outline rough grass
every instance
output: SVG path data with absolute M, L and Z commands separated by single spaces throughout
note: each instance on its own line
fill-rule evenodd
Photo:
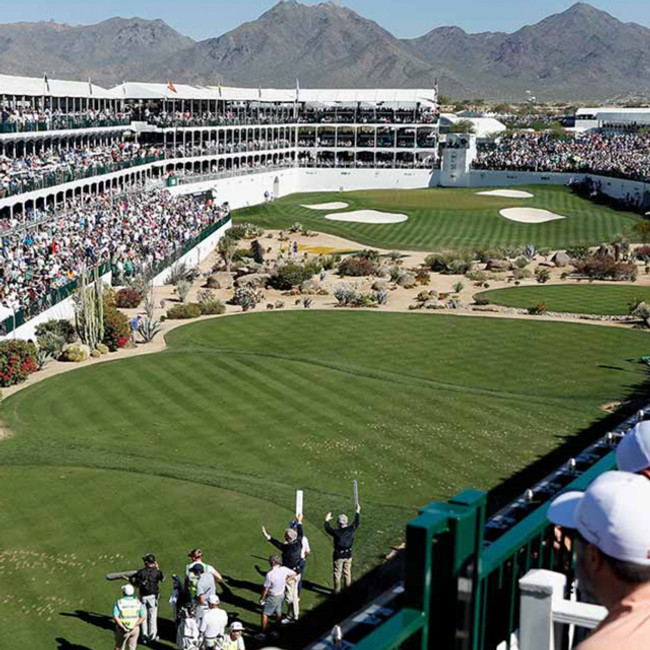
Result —
M 601 418 L 600 405 L 625 399 L 646 376 L 637 359 L 648 351 L 645 333 L 592 326 L 416 314 L 293 312 L 217 319 L 172 331 L 166 352 L 84 368 L 34 385 L 5 400 L 1 411 L 14 436 L 0 443 L 0 477 L 5 488 L 0 495 L 0 647 L 107 648 L 112 643 L 107 617 L 118 587 L 103 580 L 105 572 L 136 566 L 144 552 L 156 552 L 168 574 L 183 570 L 187 549 L 201 545 L 209 559 L 230 579 L 224 605 L 254 629 L 260 577 L 255 568 L 271 550 L 259 533 L 263 523 L 279 536 L 291 516 L 295 488 L 304 488 L 307 529 L 314 551 L 308 566 L 308 580 L 329 585 L 330 545 L 320 526 L 326 511 L 350 510 L 352 478 L 359 478 L 364 520 L 358 536 L 357 574 L 375 565 L 422 503 L 449 497 L 465 487 L 490 488 Z M 163 594 L 161 616 L 168 617 L 169 582 Z M 317 596 L 307 591 L 305 605 L 314 604 Z
M 640 216 L 597 205 L 575 196 L 565 187 L 530 186 L 524 188 L 536 196 L 531 199 L 509 199 L 476 195 L 481 188 L 453 189 L 380 190 L 334 193 L 296 194 L 270 203 L 235 211 L 234 222 L 253 222 L 270 229 L 288 229 L 296 220 L 309 229 L 338 235 L 366 245 L 390 249 L 415 250 L 437 250 L 445 248 L 489 248 L 499 246 L 518 246 L 532 243 L 538 246 L 559 249 L 581 244 L 593 245 L 612 240 L 620 232 L 630 232 Z M 337 212 L 371 209 L 404 213 L 410 218 L 405 223 L 377 225 L 336 222 L 325 219 L 325 213 L 304 208 L 301 204 L 314 204 L 331 201 L 345 201 L 350 207 Z M 523 224 L 510 221 L 499 215 L 499 209 L 520 206 L 546 209 L 569 218 L 542 224 Z
M 650 287 L 645 287 L 629 285 L 606 285 L 586 284 L 584 285 L 566 285 L 532 286 L 498 289 L 482 292 L 476 295 L 490 299 L 491 303 L 508 307 L 526 308 L 544 303 L 549 311 L 606 315 L 624 315 L 628 313 L 628 307 L 631 301 L 642 301 L 650 302 Z

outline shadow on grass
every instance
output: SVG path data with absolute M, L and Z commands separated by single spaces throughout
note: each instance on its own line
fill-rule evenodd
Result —
M 55 639 L 57 646 L 57 650 L 94 650 L 88 646 L 76 644 L 70 642 L 64 638 L 59 637 Z

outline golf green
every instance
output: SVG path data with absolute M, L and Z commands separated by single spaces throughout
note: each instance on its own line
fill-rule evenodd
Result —
M 603 417 L 601 405 L 632 395 L 645 378 L 645 368 L 635 361 L 649 350 L 646 333 L 584 325 L 418 314 L 301 311 L 220 318 L 183 327 L 168 334 L 169 349 L 161 353 L 94 365 L 28 387 L 2 402 L 2 415 L 13 436 L 0 443 L 0 477 L 6 487 L 0 496 L 0 647 L 110 648 L 110 611 L 118 586 L 102 579 L 106 572 L 137 567 L 142 553 L 156 552 L 167 575 L 183 570 L 187 550 L 198 545 L 227 578 L 224 607 L 255 631 L 260 573 L 271 547 L 259 533 L 263 524 L 279 537 L 291 516 L 295 489 L 305 489 L 306 531 L 313 546 L 306 577 L 318 585 L 329 585 L 330 543 L 321 527 L 325 512 L 351 510 L 351 479 L 358 478 L 363 509 L 356 549 L 355 575 L 372 568 L 401 536 L 416 507 L 432 499 L 445 499 L 465 487 L 486 488 L 496 485 Z M 162 596 L 161 617 L 168 618 L 169 581 Z M 323 597 L 307 589 L 304 603 L 307 608 Z
M 646 301 L 650 303 L 650 287 L 627 285 L 606 285 L 587 284 L 583 285 L 558 285 L 517 287 L 485 291 L 475 295 L 488 299 L 492 304 L 520 308 L 526 308 L 543 303 L 549 311 L 606 315 L 623 315 L 628 314 L 630 302 Z
M 580 244 L 593 245 L 612 240 L 617 234 L 625 232 L 632 236 L 632 229 L 640 216 L 594 204 L 571 193 L 570 189 L 560 186 L 529 186 L 522 188 L 535 195 L 529 199 L 514 199 L 477 195 L 478 189 L 452 189 L 378 190 L 335 193 L 298 194 L 258 206 L 238 210 L 234 214 L 234 222 L 252 222 L 269 229 L 288 229 L 295 221 L 312 230 L 334 234 L 367 245 L 386 249 L 417 250 L 438 250 L 448 248 L 482 249 L 503 246 L 521 246 L 531 243 L 539 247 L 561 249 Z M 337 213 L 366 209 L 405 214 L 409 217 L 406 222 L 394 224 L 373 224 L 338 222 L 325 219 L 326 212 L 313 210 L 302 206 L 331 202 L 346 202 L 347 208 L 331 211 Z M 498 214 L 502 208 L 527 207 L 545 209 L 568 218 L 540 224 L 528 224 L 511 221 Z

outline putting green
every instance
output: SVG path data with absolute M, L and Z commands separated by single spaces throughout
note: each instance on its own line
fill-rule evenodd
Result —
M 583 285 L 566 285 L 532 286 L 499 289 L 482 292 L 476 295 L 489 299 L 491 303 L 508 307 L 526 308 L 544 303 L 548 311 L 608 315 L 626 315 L 629 310 L 629 304 L 633 301 L 642 301 L 650 302 L 650 287 L 627 285 L 602 285 L 587 284 Z
M 521 200 L 524 207 L 542 209 L 568 218 L 561 220 L 538 224 L 518 223 L 502 217 L 499 210 L 518 207 L 517 199 L 478 195 L 475 189 L 451 189 L 379 190 L 335 193 L 296 194 L 270 203 L 235 211 L 234 222 L 253 222 L 270 229 L 287 229 L 295 222 L 300 222 L 305 228 L 341 236 L 366 245 L 389 249 L 414 250 L 437 250 L 445 248 L 485 249 L 500 246 L 521 246 L 531 243 L 539 247 L 561 249 L 580 244 L 596 244 L 612 240 L 618 233 L 627 232 L 633 237 L 632 229 L 640 216 L 597 205 L 573 195 L 566 187 L 530 186 L 522 188 L 534 194 L 533 198 Z M 340 214 L 361 210 L 374 210 L 408 215 L 407 222 L 392 224 L 368 224 L 331 221 L 303 205 L 342 201 L 349 204 Z
M 419 314 L 302 311 L 229 317 L 193 324 L 171 332 L 163 353 L 85 367 L 26 388 L 3 402 L 2 413 L 14 436 L 0 443 L 0 476 L 7 487 L 0 497 L 0 647 L 31 647 L 88 648 L 111 647 L 107 620 L 117 587 L 103 581 L 104 572 L 136 566 L 142 553 L 156 551 L 167 574 L 182 571 L 187 549 L 199 545 L 230 580 L 224 607 L 252 627 L 259 619 L 256 604 L 260 580 L 255 568 L 271 548 L 259 534 L 263 523 L 279 536 L 291 515 L 295 488 L 304 488 L 307 532 L 314 547 L 307 578 L 329 586 L 330 546 L 321 528 L 324 512 L 350 509 L 350 480 L 359 479 L 363 510 L 355 564 L 357 575 L 373 566 L 400 536 L 418 504 L 449 497 L 464 487 L 491 488 L 602 417 L 600 405 L 633 395 L 646 374 L 636 360 L 648 350 L 646 333 L 593 326 Z M 307 591 L 305 605 L 316 603 L 317 595 Z

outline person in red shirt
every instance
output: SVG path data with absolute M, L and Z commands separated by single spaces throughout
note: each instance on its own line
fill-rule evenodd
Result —
M 552 523 L 575 531 L 576 573 L 580 590 L 607 609 L 608 615 L 590 636 L 574 650 L 648 650 L 650 646 L 650 482 L 644 476 L 623 472 L 606 472 L 597 478 L 585 492 L 567 492 L 556 498 L 549 507 L 548 517 Z

